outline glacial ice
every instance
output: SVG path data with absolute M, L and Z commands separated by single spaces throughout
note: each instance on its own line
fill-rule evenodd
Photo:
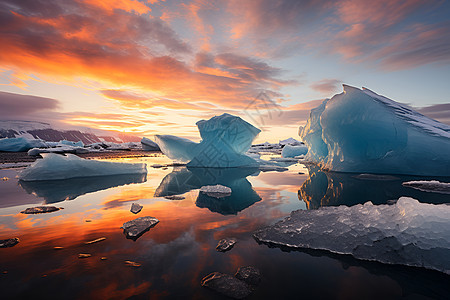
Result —
M 160 150 L 159 146 L 153 141 L 145 137 L 143 137 L 141 141 L 142 149 L 146 151 L 155 151 Z
M 294 145 L 296 146 L 289 145 L 285 145 L 283 148 L 283 149 L 281 154 L 283 158 L 292 158 L 298 156 L 307 154 L 308 150 L 308 147 L 304 145 Z
M 19 137 L 17 138 L 6 138 L 0 139 L 0 151 L 9 152 L 19 152 L 26 151 L 32 148 L 39 147 L 48 147 L 46 143 L 42 140 L 36 139 L 28 139 L 24 137 Z
M 250 148 L 253 140 L 259 134 L 260 130 L 238 117 L 226 113 L 207 120 L 201 120 L 196 123 L 202 139 L 201 143 L 196 143 L 187 139 L 166 135 L 156 135 L 156 142 L 160 147 L 162 152 L 170 158 L 179 161 L 188 162 L 188 167 L 248 167 L 257 166 L 258 164 L 254 159 L 246 155 L 246 151 Z
M 60 146 L 61 145 L 65 145 L 77 147 L 84 147 L 84 143 L 81 141 L 75 142 L 66 140 L 63 140 L 59 141 Z
M 321 249 L 340 254 L 349 254 L 359 259 L 376 261 L 388 264 L 399 264 L 427 268 L 450 274 L 450 205 L 442 204 L 438 205 L 421 203 L 412 198 L 401 197 L 394 205 L 374 205 L 370 202 L 353 206 L 324 207 L 317 210 L 300 210 L 292 212 L 289 217 L 271 226 L 259 230 L 254 233 L 255 238 L 260 242 L 276 245 L 297 248 Z
M 450 126 L 438 122 L 422 115 L 401 104 L 366 89 L 361 90 L 344 84 L 344 92 L 324 101 L 321 105 L 311 111 L 310 116 L 305 127 L 301 131 L 301 137 L 308 147 L 307 159 L 318 164 L 322 168 L 334 171 L 364 173 L 450 176 Z
M 84 159 L 72 154 L 68 154 L 65 156 L 52 153 L 47 154 L 42 154 L 45 158 L 37 160 L 19 174 L 19 180 L 26 181 L 33 181 L 54 180 L 74 178 L 99 176 L 129 174 L 143 174 L 147 172 L 145 163 L 118 163 Z

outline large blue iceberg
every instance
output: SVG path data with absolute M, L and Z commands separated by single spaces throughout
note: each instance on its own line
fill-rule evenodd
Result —
M 344 92 L 324 101 L 321 105 L 312 110 L 306 125 L 299 134 L 308 147 L 306 159 L 318 164 L 321 168 L 334 171 L 385 174 L 399 174 L 445 176 L 450 176 L 450 126 L 438 122 L 428 118 L 392 100 L 377 94 L 367 89 L 360 89 L 344 85 Z
M 188 167 L 252 167 L 260 165 L 257 161 L 245 154 L 247 150 L 251 147 L 252 142 L 259 133 L 261 131 L 239 117 L 225 113 L 207 120 L 201 120 L 196 123 L 202 139 L 201 143 L 196 143 L 184 138 L 168 135 L 155 135 L 156 141 L 162 152 L 170 158 L 177 161 L 188 162 Z

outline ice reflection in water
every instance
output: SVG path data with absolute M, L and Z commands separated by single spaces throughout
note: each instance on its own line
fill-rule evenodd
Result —
M 159 197 L 183 194 L 195 189 L 199 189 L 203 186 L 220 184 L 231 188 L 232 192 L 230 196 L 219 198 L 209 196 L 203 193 L 199 193 L 196 201 L 196 205 L 201 208 L 208 208 L 210 211 L 219 213 L 223 215 L 236 214 L 246 208 L 261 200 L 261 198 L 253 189 L 251 183 L 245 178 L 253 174 L 257 175 L 259 172 L 257 168 L 195 168 L 179 167 L 165 177 L 155 192 L 155 197 Z
M 106 190 L 95 192 L 88 188 L 92 179 L 84 183 L 50 188 L 46 186 L 29 188 L 31 195 L 17 185 L 16 170 L 0 170 L 0 177 L 7 176 L 11 180 L 0 183 L 0 202 L 9 204 L 0 209 L 0 239 L 19 236 L 21 242 L 12 248 L 0 249 L 0 288 L 5 299 L 32 298 L 47 296 L 62 299 L 108 299 L 112 298 L 221 299 L 218 295 L 200 286 L 201 278 L 214 271 L 233 274 L 239 266 L 252 265 L 261 270 L 264 280 L 250 299 L 290 299 L 299 297 L 299 282 L 308 288 L 302 289 L 301 294 L 305 299 L 342 297 L 347 298 L 391 298 L 409 296 L 443 298 L 449 294 L 448 278 L 429 271 L 367 263 L 319 252 L 284 252 L 279 249 L 258 245 L 252 237 L 253 231 L 272 224 L 306 205 L 297 199 L 297 191 L 307 176 L 298 174 L 304 168 L 298 165 L 283 173 L 259 173 L 253 169 L 234 169 L 230 172 L 207 174 L 208 170 L 179 168 L 168 170 L 149 168 L 148 176 L 141 183 L 122 180 L 113 184 L 113 180 L 96 181 L 92 186 Z M 223 202 L 232 206 L 215 208 L 210 202 L 207 210 L 199 207 L 198 190 L 202 185 L 219 184 L 230 186 L 237 197 Z M 125 239 L 121 227 L 124 222 L 146 215 L 155 217 L 161 222 L 135 242 Z M 58 202 L 64 210 L 44 215 L 23 215 L 18 212 L 28 203 L 37 203 L 43 200 L 34 195 L 56 199 L 76 197 L 75 201 Z M 230 252 L 218 253 L 215 248 L 219 239 L 233 236 L 239 241 Z M 311 184 L 308 193 L 324 196 L 328 189 L 328 176 L 324 173 L 315 173 L 325 175 L 324 186 Z M 137 202 L 145 207 L 137 216 L 128 211 L 132 202 Z M 142 158 L 148 165 L 169 163 L 160 157 Z M 172 201 L 159 197 L 184 193 L 185 200 Z M 107 237 L 104 241 L 90 245 L 83 243 L 101 237 Z M 142 265 L 138 268 L 130 267 L 124 261 L 135 261 Z M 91 253 L 91 258 L 78 259 L 79 253 Z M 351 192 L 343 183 L 345 194 Z M 60 250 L 53 250 L 54 246 L 64 247 Z M 331 199 L 328 203 L 340 203 Z M 8 186 L 9 194 L 3 193 Z
M 345 205 L 350 206 L 370 201 L 375 204 L 386 204 L 390 200 L 396 200 L 402 196 L 406 196 L 414 198 L 421 202 L 438 204 L 450 202 L 450 196 L 438 193 L 426 192 L 412 189 L 408 187 L 402 186 L 402 182 L 416 180 L 436 180 L 436 177 L 430 178 L 413 176 L 391 175 L 382 175 L 360 174 L 329 172 L 323 172 L 317 166 L 308 165 L 309 175 L 308 179 L 303 183 L 298 192 L 299 199 L 305 201 L 308 209 L 315 209 L 325 206 L 332 206 Z M 450 177 L 439 177 L 442 182 L 450 182 Z
M 147 174 L 128 174 L 126 175 L 105 176 L 91 177 L 77 178 L 62 180 L 36 181 L 19 181 L 19 185 L 29 194 L 33 194 L 44 199 L 46 203 L 54 203 L 66 200 L 73 200 L 80 196 L 85 194 L 107 189 L 124 185 L 145 182 Z

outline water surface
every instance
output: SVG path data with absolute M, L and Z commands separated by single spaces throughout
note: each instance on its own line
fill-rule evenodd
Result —
M 218 299 L 225 298 L 199 285 L 201 279 L 213 271 L 234 274 L 239 266 L 251 265 L 261 269 L 262 282 L 250 299 L 267 299 L 280 298 L 351 299 L 447 297 L 450 291 L 448 276 L 437 272 L 401 266 L 390 266 L 356 260 L 351 257 L 335 255 L 322 251 L 296 251 L 259 245 L 251 236 L 254 230 L 273 224 L 298 209 L 313 209 L 329 205 L 352 205 L 369 201 L 379 205 L 402 196 L 409 196 L 428 203 L 449 203 L 448 195 L 423 192 L 402 186 L 401 182 L 410 177 L 360 177 L 356 174 L 324 173 L 311 166 L 292 164 L 286 172 L 260 172 L 255 169 L 190 169 L 185 167 L 151 168 L 152 164 L 163 164 L 171 162 L 165 157 L 161 156 L 110 160 L 132 162 L 145 162 L 148 166 L 148 176 L 118 176 L 37 182 L 18 182 L 16 169 L 0 170 L 0 177 L 9 177 L 8 181 L 0 181 L 0 239 L 20 237 L 20 244 L 0 251 L 0 285 L 3 298 L 42 297 L 64 299 L 124 299 L 128 298 L 157 299 L 193 298 L 198 299 Z M 161 222 L 135 241 L 127 239 L 120 228 L 124 222 L 143 216 L 153 216 Z M 198 193 L 200 186 L 220 183 L 232 188 L 232 195 L 221 200 Z M 53 213 L 34 215 L 19 214 L 23 209 L 44 203 L 65 208 Z M 235 237 L 239 241 L 231 251 L 222 253 L 215 250 L 218 241 L 226 237 Z M 143 210 L 136 216 L 129 211 L 133 202 L 143 205 Z M 168 200 L 163 197 L 170 195 L 183 195 L 184 200 Z M 89 245 L 84 242 L 106 236 L 104 241 Z M 90 253 L 91 257 L 83 259 L 77 258 L 79 253 Z M 130 267 L 125 261 L 139 262 L 140 267 Z M 64 247 L 58 251 L 53 247 Z

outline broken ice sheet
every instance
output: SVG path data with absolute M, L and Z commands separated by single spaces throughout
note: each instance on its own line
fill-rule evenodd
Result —
M 432 180 L 430 181 L 413 181 L 403 182 L 402 185 L 405 186 L 416 189 L 421 191 L 438 193 L 445 194 L 450 194 L 450 183 L 442 182 L 436 180 Z
M 374 205 L 370 202 L 353 206 L 324 207 L 316 210 L 300 210 L 292 212 L 289 217 L 273 225 L 255 232 L 254 237 L 260 242 L 275 245 L 299 248 L 319 249 L 341 254 L 350 254 L 359 259 L 376 261 L 389 264 L 399 264 L 427 268 L 450 274 L 450 206 L 445 204 L 438 205 L 421 203 L 414 199 L 405 197 L 401 197 L 394 205 Z

